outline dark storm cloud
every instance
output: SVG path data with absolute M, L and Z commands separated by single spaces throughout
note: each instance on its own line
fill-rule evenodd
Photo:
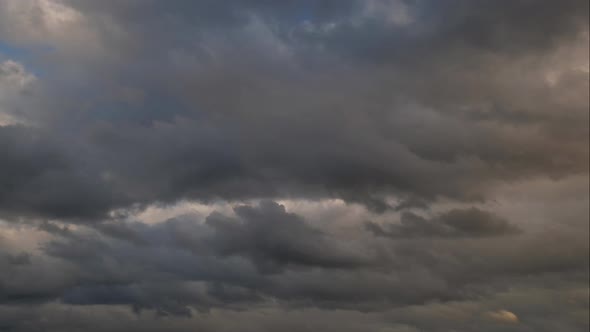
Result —
M 354 251 L 344 243 L 324 232 L 311 226 L 302 217 L 286 211 L 284 206 L 271 201 L 265 201 L 256 206 L 243 205 L 234 208 L 235 218 L 215 212 L 203 220 L 199 216 L 188 215 L 175 217 L 160 225 L 149 227 L 139 223 L 131 223 L 116 221 L 94 225 L 95 229 L 112 238 L 129 242 L 141 247 L 155 244 L 168 247 L 178 247 L 198 254 L 225 257 L 240 257 L 248 259 L 263 273 L 279 273 L 285 268 L 309 267 L 338 268 L 355 268 L 372 264 L 370 257 Z M 44 224 L 44 228 L 53 233 L 62 234 L 62 229 L 57 230 Z
M 59 218 L 95 216 L 101 216 L 115 203 L 106 193 L 102 183 L 91 174 L 84 174 L 85 170 L 77 167 L 46 133 L 19 126 L 1 126 L 0 131 L 0 152 L 2 156 L 0 184 L 0 208 L 2 216 L 11 219 L 17 219 L 41 214 L 51 218 Z
M 247 313 L 275 305 L 292 310 L 317 308 L 323 317 L 342 310 L 370 315 L 374 323 L 387 318 L 384 313 L 397 307 L 393 320 L 435 332 L 437 323 L 454 326 L 484 323 L 455 321 L 430 316 L 429 307 L 433 302 L 452 307 L 464 303 L 469 307 L 500 292 L 551 288 L 559 294 L 572 287 L 583 287 L 588 277 L 588 244 L 585 234 L 578 229 L 553 231 L 515 236 L 482 238 L 450 237 L 441 242 L 412 240 L 411 236 L 382 242 L 378 238 L 357 236 L 352 242 L 312 227 L 301 217 L 272 202 L 265 202 L 258 206 L 242 206 L 235 209 L 235 216 L 224 216 L 216 211 L 206 218 L 189 215 L 181 216 L 153 225 L 128 221 L 96 225 L 98 232 L 82 226 L 66 230 L 50 223 L 43 223 L 41 227 L 56 235 L 44 244 L 40 253 L 32 254 L 12 252 L 0 261 L 0 307 L 18 311 L 18 305 L 44 303 L 93 309 L 125 306 L 134 310 L 138 325 L 151 315 L 200 318 L 202 314 L 230 310 Z M 502 229 L 495 218 L 480 211 L 461 210 L 448 213 L 459 229 L 474 229 L 473 225 L 461 225 L 474 215 L 484 219 L 483 226 L 476 223 L 476 234 L 481 235 L 480 229 Z M 524 298 L 516 293 L 515 299 L 500 299 L 497 305 L 512 306 Z M 21 326 L 8 312 L 2 312 L 10 327 Z M 491 305 L 468 314 L 476 318 L 495 306 Z M 114 319 L 113 328 L 120 328 L 125 320 L 121 316 Z M 166 324 L 183 323 L 175 318 Z M 579 308 L 579 304 L 570 302 L 571 308 Z M 292 328 L 296 331 L 302 327 L 296 323 Z M 364 330 L 361 325 L 350 331 Z M 522 307 L 517 313 L 521 316 L 525 311 Z M 547 308 L 549 316 L 557 313 Z M 26 317 L 33 323 L 35 315 Z M 430 317 L 421 323 L 419 317 Z M 279 327 L 287 321 L 278 320 Z M 43 274 L 43 280 L 33 281 Z M 412 313 L 412 306 L 420 313 Z M 533 296 L 530 301 L 539 304 Z
M 576 191 L 574 204 L 565 196 L 538 197 L 534 183 L 547 181 L 552 188 L 587 180 L 589 163 L 588 89 L 588 2 L 583 0 L 545 1 L 473 1 L 337 0 L 304 1 L 0 0 L 0 331 L 161 331 L 376 331 L 380 332 L 455 331 L 585 331 L 588 327 L 588 194 Z M 155 207 L 175 210 L 178 202 L 207 204 L 207 213 L 180 212 L 160 222 L 142 220 Z M 323 208 L 298 214 L 275 201 L 316 203 Z M 211 213 L 213 203 L 234 208 Z M 485 207 L 464 209 L 466 203 Z
M 130 305 L 136 310 L 153 309 L 165 314 L 188 314 L 191 308 L 202 311 L 217 307 L 242 308 L 267 303 L 271 298 L 288 307 L 308 307 L 354 309 L 366 311 L 380 311 L 392 306 L 417 305 L 434 301 L 464 300 L 487 294 L 491 288 L 501 290 L 524 280 L 533 272 L 540 278 L 570 280 L 574 285 L 587 276 L 588 246 L 582 234 L 576 235 L 569 232 L 532 234 L 513 237 L 491 237 L 485 240 L 449 237 L 449 241 L 437 242 L 428 241 L 412 242 L 413 232 L 395 242 L 375 242 L 375 238 L 360 238 L 348 243 L 332 234 L 326 234 L 308 225 L 300 216 L 286 212 L 283 207 L 269 201 L 257 206 L 242 206 L 236 209 L 236 217 L 224 216 L 216 212 L 201 220 L 188 216 L 176 218 L 157 225 L 125 222 L 116 232 L 110 227 L 99 226 L 100 232 L 81 229 L 53 239 L 44 245 L 43 252 L 60 264 L 54 274 L 59 277 L 61 269 L 68 272 L 68 279 L 54 280 L 24 293 L 19 283 L 7 283 L 6 290 L 15 299 L 35 301 L 58 299 L 66 303 L 84 305 Z M 503 229 L 498 221 L 482 212 L 467 210 L 447 213 L 443 218 L 453 216 L 451 223 L 462 224 L 470 214 L 491 219 L 483 221 L 486 226 L 458 226 L 480 236 L 491 229 Z M 29 256 L 25 265 L 10 263 L 5 271 L 24 274 L 29 270 L 42 270 L 49 267 L 42 261 L 49 258 Z
M 361 60 L 373 63 L 414 64 L 418 63 L 423 64 L 434 61 L 441 56 L 447 56 L 459 50 L 466 55 L 484 52 L 518 54 L 545 51 L 560 44 L 564 38 L 570 38 L 588 24 L 588 2 L 581 0 L 567 0 L 559 4 L 549 1 L 537 1 L 519 0 L 500 6 L 489 0 L 464 1 L 450 0 L 444 1 L 401 1 L 414 19 L 407 24 L 398 24 L 384 25 L 378 18 L 373 17 L 365 21 L 362 29 L 358 29 L 354 22 L 345 22 L 340 29 L 335 29 L 325 35 L 303 34 L 308 38 L 321 44 L 325 43 L 345 54 Z M 381 10 L 399 11 L 399 7 L 381 6 Z M 389 3 L 386 1 L 375 1 L 372 3 Z
M 39 98 L 44 108 L 30 107 L 21 112 L 22 118 L 45 128 L 54 147 L 40 142 L 28 158 L 40 169 L 47 154 L 67 155 L 69 160 L 40 175 L 37 183 L 18 182 L 26 173 L 10 175 L 10 188 L 3 189 L 5 213 L 84 220 L 103 217 L 115 209 L 183 199 L 201 200 L 294 197 L 305 198 L 336 197 L 361 204 L 380 212 L 393 208 L 383 199 L 390 194 L 427 201 L 442 197 L 463 200 L 484 199 L 489 188 L 499 181 L 584 173 L 588 167 L 587 136 L 587 75 L 573 70 L 550 87 L 543 83 L 544 59 L 559 46 L 574 43 L 587 18 L 586 1 L 541 2 L 517 1 L 501 7 L 487 1 L 465 2 L 304 2 L 237 2 L 182 1 L 175 3 L 124 1 L 120 2 L 66 1 L 62 3 L 78 11 L 81 37 L 47 39 L 54 51 L 39 56 L 37 66 L 45 65 L 44 77 L 60 77 L 53 85 L 38 81 L 43 92 L 28 98 Z M 518 78 L 495 69 L 499 67 L 521 67 L 522 60 L 531 68 Z M 18 25 L 12 30 L 2 29 L 2 35 L 33 33 Z M 384 14 L 403 11 L 408 18 L 399 21 Z M 573 89 L 579 93 L 564 103 L 559 97 Z M 97 47 L 91 55 L 81 56 L 89 42 Z M 554 108 L 568 109 L 568 114 L 556 119 Z M 349 59 L 341 57 L 350 52 L 359 54 Z M 388 57 L 388 65 L 373 57 Z
M 378 236 L 382 236 L 394 238 L 447 237 L 475 237 L 498 236 L 513 234 L 517 234 L 521 231 L 516 226 L 512 225 L 506 220 L 495 215 L 489 212 L 480 210 L 476 208 L 463 210 L 457 209 L 449 211 L 431 219 L 425 218 L 410 212 L 403 213 L 401 217 L 400 224 L 393 224 L 382 226 L 373 222 L 366 222 L 366 228 Z
M 206 223 L 216 231 L 211 241 L 211 247 L 222 255 L 246 255 L 251 257 L 257 265 L 264 269 L 273 269 L 273 265 L 292 264 L 329 267 L 353 267 L 363 264 L 362 257 L 354 257 L 355 253 L 345 251 L 342 243 L 340 248 L 323 233 L 306 225 L 300 217 L 286 212 L 284 207 L 272 202 L 264 202 L 257 208 L 242 206 L 235 209 L 236 214 L 243 222 L 238 222 L 220 215 L 210 215 Z

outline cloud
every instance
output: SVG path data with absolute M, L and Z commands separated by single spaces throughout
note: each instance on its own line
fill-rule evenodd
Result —
M 569 1 L 556 5 L 548 1 L 534 6 L 523 0 L 502 8 L 483 2 L 444 6 L 438 3 L 419 4 L 379 1 L 369 3 L 350 1 L 336 6 L 331 1 L 275 4 L 251 2 L 182 2 L 174 6 L 125 0 L 119 4 L 97 4 L 87 1 L 28 1 L 29 7 L 9 1 L 3 16 L 21 23 L 1 28 L 7 40 L 32 45 L 41 43 L 20 26 L 38 9 L 54 21 L 75 26 L 56 36 L 36 28 L 53 52 L 35 54 L 29 61 L 44 74 L 30 105 L 15 115 L 13 121 L 35 124 L 54 145 L 50 148 L 72 160 L 54 172 L 64 175 L 41 185 L 74 192 L 83 188 L 85 195 L 73 195 L 14 184 L 23 195 L 40 197 L 12 213 L 83 220 L 103 217 L 117 209 L 188 200 L 196 201 L 295 198 L 336 198 L 363 204 L 380 212 L 393 208 L 385 202 L 392 195 L 427 201 L 442 198 L 466 201 L 486 199 L 491 188 L 504 181 L 583 174 L 587 171 L 587 75 L 583 72 L 585 48 L 583 2 Z M 388 8 L 392 15 L 413 15 L 404 25 L 392 24 L 373 8 Z M 306 22 L 318 26 L 333 25 L 329 33 L 310 36 L 300 27 Z M 578 64 L 555 62 L 556 54 L 576 55 Z M 525 19 L 516 19 L 523 12 L 536 12 Z M 548 84 L 545 78 L 548 72 L 557 73 Z M 538 34 L 538 20 L 542 20 L 545 30 Z M 556 108 L 567 114 L 556 119 Z M 433 45 L 428 53 L 422 45 Z
M 513 313 L 509 311 L 505 310 L 496 310 L 498 311 L 493 311 L 485 313 L 485 316 L 489 319 L 490 319 L 499 323 L 512 324 L 518 323 L 519 321 L 518 317 Z
M 516 0 L 501 5 L 494 1 L 304 0 L 300 1 L 6 0 L 0 2 L 0 310 L 0 330 L 19 331 L 109 330 L 298 331 L 584 331 L 588 329 L 586 293 L 588 274 L 588 177 L 589 157 L 588 2 L 583 0 L 541 1 Z M 507 309 L 517 316 L 518 324 L 499 324 L 496 318 L 505 317 Z
M 19 62 L 12 60 L 6 60 L 2 61 L 2 55 L 0 51 L 0 126 L 5 126 L 17 123 L 16 118 L 20 108 L 27 105 L 20 99 L 32 91 L 37 78 L 32 74 Z
M 0 180 L 2 188 L 0 192 L 0 214 L 10 219 L 26 218 L 38 215 L 50 218 L 88 218 L 102 216 L 114 205 L 115 199 L 102 182 L 98 179 L 91 176 L 83 169 L 78 167 L 67 151 L 61 150 L 60 143 L 55 140 L 45 131 L 41 131 L 20 125 L 0 127 L 0 149 L 3 161 L 0 167 L 3 176 Z
M 272 269 L 273 265 L 291 264 L 341 268 L 353 267 L 369 263 L 369 258 L 365 258 L 351 250 L 347 250 L 344 244 L 335 241 L 322 232 L 309 226 L 298 215 L 286 213 L 284 206 L 271 202 L 263 202 L 258 208 L 243 206 L 235 208 L 235 212 L 240 221 L 233 220 L 218 214 L 212 214 L 207 219 L 207 224 L 214 229 L 214 234 L 210 242 L 210 246 L 221 255 L 248 255 L 259 267 Z
M 508 221 L 489 212 L 480 210 L 476 208 L 471 208 L 464 210 L 457 209 L 451 210 L 431 219 L 426 219 L 418 215 L 408 212 L 402 214 L 400 224 L 394 224 L 386 225 L 385 228 L 378 224 L 371 222 L 366 222 L 366 228 L 378 236 L 384 236 L 393 238 L 440 237 L 475 237 L 498 236 L 514 234 L 518 234 L 520 231 L 518 227 L 511 225 Z
M 359 231 L 350 239 L 332 229 L 321 229 L 311 226 L 308 221 L 273 202 L 264 202 L 259 205 L 235 207 L 234 216 L 213 212 L 207 217 L 192 215 L 179 216 L 154 225 L 121 220 L 116 223 L 71 227 L 66 230 L 51 224 L 42 224 L 42 228 L 53 235 L 41 246 L 41 252 L 27 256 L 27 264 L 11 264 L 16 259 L 9 259 L 5 274 L 7 282 L 12 273 L 27 276 L 34 271 L 38 274 L 52 266 L 45 283 L 26 290 L 29 277 L 5 283 L 5 291 L 21 301 L 43 302 L 57 299 L 71 305 L 128 305 L 137 311 L 154 310 L 163 315 L 189 315 L 193 310 L 204 311 L 220 308 L 243 310 L 273 303 L 292 308 L 313 307 L 325 309 L 355 309 L 369 312 L 410 305 L 422 305 L 433 301 L 446 302 L 473 299 L 487 294 L 491 288 L 506 289 L 518 283 L 533 283 L 527 277 L 534 273 L 539 284 L 551 283 L 551 276 L 577 284 L 587 274 L 584 269 L 588 259 L 587 242 L 584 237 L 566 233 L 525 234 L 517 237 L 490 237 L 483 243 L 479 235 L 471 239 L 450 236 L 445 242 L 418 241 L 409 235 L 394 241 L 380 241 L 373 237 L 361 237 Z M 8 258 L 21 255 L 17 251 Z

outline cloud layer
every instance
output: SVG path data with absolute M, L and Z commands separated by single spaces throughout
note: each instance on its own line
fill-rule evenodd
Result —
M 0 2 L 0 331 L 156 330 L 251 331 L 582 331 L 588 329 L 588 200 L 589 136 L 588 1 L 494 1 L 321 0 L 317 1 L 176 1 L 8 0 Z

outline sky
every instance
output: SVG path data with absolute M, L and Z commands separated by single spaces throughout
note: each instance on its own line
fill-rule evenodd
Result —
M 589 325 L 589 2 L 585 0 L 224 0 L 0 0 L 0 332 L 154 331 L 251 332 L 556 332 L 588 331 Z

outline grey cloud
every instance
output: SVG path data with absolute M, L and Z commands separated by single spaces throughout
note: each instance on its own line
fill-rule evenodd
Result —
M 286 212 L 284 207 L 272 202 L 264 202 L 257 208 L 246 206 L 237 207 L 235 211 L 240 221 L 233 220 L 219 215 L 212 215 L 207 218 L 207 224 L 215 230 L 214 235 L 211 240 L 211 247 L 222 255 L 231 255 L 236 254 L 249 256 L 263 269 L 273 269 L 273 265 L 291 264 L 341 268 L 349 268 L 369 263 L 369 259 L 345 249 L 344 243 L 338 243 L 322 232 L 309 226 L 298 216 Z
M 290 332 L 310 330 L 357 332 L 365 331 L 369 328 L 376 331 L 397 332 L 414 332 L 423 330 L 439 332 L 454 329 L 458 331 L 469 331 L 474 329 L 487 332 L 496 331 L 524 332 L 531 330 L 531 325 L 536 331 L 549 332 L 557 329 L 568 332 L 584 331 L 587 327 L 582 316 L 578 323 L 566 323 L 558 319 L 588 309 L 575 295 L 575 290 L 564 290 L 550 291 L 539 290 L 530 292 L 506 294 L 492 298 L 488 298 L 481 304 L 469 302 L 446 304 L 432 304 L 422 308 L 412 307 L 400 310 L 392 310 L 384 314 L 362 313 L 351 311 L 329 311 L 313 310 L 284 312 L 274 308 L 266 311 L 244 312 L 219 311 L 219 316 L 197 315 L 190 319 L 173 321 L 160 318 L 152 314 L 144 314 L 139 322 L 132 314 L 118 307 L 110 308 L 103 307 L 97 308 L 76 307 L 53 304 L 38 309 L 20 308 L 0 311 L 3 320 L 19 322 L 11 327 L 14 331 L 33 331 L 40 328 L 50 332 L 57 331 L 83 329 L 87 331 L 127 331 L 131 329 L 139 329 L 143 331 L 192 331 L 196 328 L 204 332 L 215 331 L 285 331 Z M 497 306 L 516 305 L 521 318 L 533 318 L 520 324 L 497 324 L 480 318 L 483 312 L 496 310 Z M 550 308 L 544 318 L 528 316 L 528 311 Z M 549 299 L 555 299 L 561 306 L 549 306 Z
M 406 3 L 415 21 L 408 26 L 395 28 L 369 17 L 355 23 L 366 4 L 351 2 L 337 6 L 332 2 L 231 2 L 213 5 L 209 2 L 180 2 L 174 6 L 150 2 L 124 1 L 116 4 L 81 1 L 62 2 L 81 13 L 81 28 L 91 30 L 101 53 L 94 57 L 81 57 L 72 49 L 87 48 L 83 39 L 60 49 L 60 40 L 47 39 L 56 49 L 32 64 L 43 67 L 45 77 L 64 77 L 52 85 L 39 80 L 38 105 L 24 110 L 24 119 L 45 129 L 43 141 L 36 144 L 27 161 L 43 168 L 48 153 L 62 162 L 37 177 L 37 182 L 17 182 L 25 174 L 11 176 L 11 186 L 19 193 L 3 204 L 7 213 L 94 221 L 117 209 L 190 199 L 206 202 L 217 200 L 335 197 L 362 204 L 380 213 L 391 208 L 384 198 L 392 194 L 427 201 L 442 197 L 460 200 L 484 199 L 495 183 L 526 178 L 578 174 L 587 170 L 587 105 L 587 75 L 571 73 L 560 78 L 552 88 L 542 84 L 545 60 L 556 48 L 573 43 L 568 36 L 582 30 L 583 2 L 568 1 L 563 4 L 519 2 L 498 8 L 487 2 L 459 2 L 443 6 L 437 3 Z M 318 36 L 322 52 L 298 33 L 306 20 L 317 25 L 336 23 L 333 32 L 345 46 L 358 47 L 354 32 L 377 45 L 397 43 L 386 38 L 394 28 L 408 40 L 439 41 L 429 58 L 422 57 L 420 43 L 399 44 L 393 48 L 408 53 L 411 59 L 424 59 L 425 64 L 407 64 L 392 57 L 392 65 L 340 59 L 340 48 L 331 42 L 331 36 Z M 542 53 L 515 54 L 498 49 L 498 60 L 490 59 L 488 50 L 509 44 L 526 46 L 551 39 Z M 474 44 L 468 50 L 452 40 L 473 40 L 468 34 L 479 29 L 478 35 L 490 36 L 489 46 Z M 519 79 L 495 69 L 499 66 L 520 68 L 523 60 L 532 67 Z M 534 34 L 534 25 L 548 13 L 555 13 L 543 25 L 552 33 Z M 581 93 L 564 105 L 559 96 L 573 88 Z M 572 109 L 556 122 L 553 108 Z M 522 32 L 513 42 L 502 30 Z M 517 20 L 519 13 L 539 11 L 523 20 Z M 388 54 L 379 47 L 374 54 Z M 423 29 L 424 36 L 410 31 Z M 467 56 L 468 62 L 454 60 Z
M 68 265 L 70 278 L 40 293 L 32 292 L 31 298 L 45 299 L 49 292 L 69 304 L 128 304 L 139 310 L 152 309 L 171 314 L 222 307 L 240 309 L 253 305 L 263 305 L 273 298 L 286 307 L 299 308 L 305 306 L 379 311 L 390 306 L 419 305 L 433 301 L 465 300 L 486 294 L 492 289 L 506 289 L 505 280 L 514 285 L 533 272 L 538 279 L 558 277 L 563 282 L 569 278 L 575 285 L 587 275 L 582 268 L 588 265 L 587 243 L 582 237 L 566 232 L 559 234 L 526 234 L 516 237 L 496 237 L 468 239 L 465 234 L 449 236 L 445 242 L 415 241 L 409 233 L 398 242 L 375 242 L 374 238 L 357 239 L 346 247 L 344 240 L 313 228 L 297 215 L 286 212 L 282 207 L 269 201 L 257 207 L 243 206 L 236 208 L 236 218 L 225 217 L 216 213 L 201 221 L 185 216 L 150 226 L 139 223 L 128 223 L 124 232 L 98 226 L 100 232 L 80 230 L 51 240 L 43 248 L 45 254 Z M 42 269 L 39 258 L 32 259 L 29 269 Z M 448 215 L 483 214 L 468 210 Z M 482 236 L 480 224 L 474 236 Z
M 96 177 L 95 174 L 88 174 L 86 169 L 79 166 L 75 160 L 71 158 L 70 151 L 64 151 L 52 137 L 45 132 L 21 126 L 1 126 L 0 131 L 0 150 L 2 154 L 2 162 L 0 169 L 3 175 L 0 179 L 0 208 L 2 214 L 11 218 L 19 218 L 40 215 L 52 218 L 81 218 L 86 217 L 93 218 L 105 216 L 108 209 L 114 207 L 116 200 Z
M 13 264 L 19 252 L 10 253 L 8 260 L 0 260 L 1 307 L 29 304 L 38 310 L 56 302 L 75 308 L 126 308 L 134 310 L 138 325 L 153 314 L 165 318 L 173 330 L 186 319 L 192 320 L 224 310 L 246 313 L 275 306 L 290 309 L 284 312 L 318 310 L 321 316 L 332 315 L 343 310 L 370 316 L 370 321 L 388 326 L 387 312 L 394 309 L 397 322 L 418 329 L 437 331 L 437 324 L 469 327 L 479 324 L 482 312 L 515 306 L 513 300 L 501 300 L 496 304 L 468 311 L 469 321 L 455 321 L 421 312 L 435 303 L 451 307 L 461 303 L 479 307 L 481 299 L 508 291 L 553 288 L 559 293 L 570 287 L 584 287 L 588 274 L 588 243 L 583 233 L 573 229 L 516 236 L 482 238 L 481 230 L 498 229 L 496 217 L 476 210 L 463 210 L 443 214 L 442 218 L 477 215 L 491 218 L 476 228 L 475 237 L 451 236 L 439 241 L 413 239 L 411 234 L 394 241 L 360 237 L 361 233 L 347 240 L 337 234 L 314 228 L 300 216 L 286 211 L 284 207 L 272 202 L 265 202 L 258 206 L 240 206 L 235 209 L 235 216 L 224 216 L 216 212 L 205 219 L 186 214 L 155 225 L 123 220 L 94 225 L 95 230 L 82 226 L 70 227 L 66 230 L 51 223 L 42 223 L 41 228 L 54 235 L 41 247 L 42 251 L 28 256 L 26 264 Z M 525 314 L 524 306 L 513 310 L 522 318 L 523 328 L 541 325 L 534 313 Z M 565 318 L 558 326 L 585 326 Z M 412 307 L 429 317 L 426 321 L 415 318 Z M 124 317 L 115 318 L 113 329 L 126 325 Z M 39 274 L 44 276 L 43 282 L 31 283 Z M 356 327 L 353 331 L 366 329 L 367 322 Z M 373 259 L 367 260 L 364 253 L 374 253 Z M 286 321 L 280 319 L 275 326 L 285 326 Z M 292 329 L 301 330 L 301 325 L 294 323 Z M 8 326 L 20 326 L 14 319 Z M 470 219 L 455 219 L 464 228 L 462 222 Z M 325 326 L 337 328 L 334 321 Z M 495 325 L 487 321 L 493 331 Z
M 263 331 L 542 331 L 587 331 L 587 304 L 571 291 L 588 288 L 587 194 L 576 191 L 577 207 L 570 209 L 565 197 L 539 198 L 523 183 L 542 181 L 555 188 L 588 176 L 588 2 L 583 0 L 545 1 L 475 1 L 337 0 L 305 1 L 0 0 L 0 331 L 144 330 Z M 235 205 L 233 213 L 180 214 L 154 225 L 136 217 L 156 206 L 168 208 L 179 202 Z M 323 201 L 342 200 L 352 215 L 323 223 L 275 201 Z M 513 311 L 520 324 L 502 325 L 484 319 L 487 312 Z M 452 208 L 484 202 L 487 210 Z M 525 213 L 528 205 L 545 207 Z M 442 203 L 448 211 L 435 216 Z M 506 203 L 489 205 L 494 198 Z M 560 298 L 557 305 L 546 298 Z
M 518 234 L 521 230 L 504 219 L 489 212 L 480 210 L 476 208 L 464 209 L 466 210 L 457 209 L 451 210 L 430 219 L 425 218 L 410 212 L 403 213 L 399 224 L 391 224 L 382 226 L 373 222 L 366 222 L 366 228 L 378 236 L 384 236 L 393 238 L 440 237 L 444 238 L 449 237 L 475 237 L 498 236 L 514 234 Z
M 23 252 L 24 253 L 14 254 L 8 254 L 3 257 L 2 257 L 4 261 L 11 265 L 27 265 L 31 263 L 31 257 L 29 253 Z
M 286 267 L 295 268 L 299 267 L 352 268 L 372 264 L 372 258 L 367 254 L 356 252 L 345 243 L 312 226 L 300 216 L 286 211 L 285 207 L 272 201 L 264 201 L 257 206 L 242 205 L 234 208 L 235 217 L 229 216 L 216 212 L 204 219 L 193 215 L 177 216 L 158 226 L 148 227 L 140 223 L 123 223 L 119 221 L 95 224 L 93 227 L 105 235 L 141 246 L 156 245 L 166 247 L 179 247 L 203 255 L 214 255 L 222 257 L 238 256 L 251 260 L 262 272 L 277 273 Z

